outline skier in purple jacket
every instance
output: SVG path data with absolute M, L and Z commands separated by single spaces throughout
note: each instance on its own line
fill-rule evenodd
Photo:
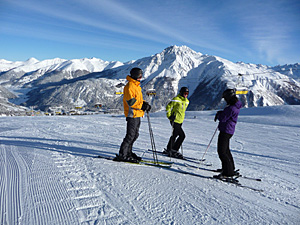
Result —
M 234 161 L 229 147 L 230 143 L 230 139 L 233 135 L 235 131 L 235 128 L 242 103 L 238 99 L 235 93 L 235 89 L 228 89 L 224 91 L 222 96 L 225 100 L 228 105 L 223 111 L 218 111 L 215 117 L 215 121 L 219 120 L 218 128 L 220 132 L 218 138 L 218 154 L 220 159 L 222 163 L 222 170 L 221 174 L 220 174 L 215 177 L 220 178 L 230 177 L 235 175 L 235 170 Z

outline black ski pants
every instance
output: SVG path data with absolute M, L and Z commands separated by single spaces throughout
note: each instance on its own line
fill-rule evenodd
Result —
M 173 131 L 172 130 L 172 135 L 169 140 L 167 147 L 168 150 L 172 149 L 178 151 L 183 142 L 185 138 L 185 134 L 182 128 L 182 124 L 177 123 L 173 122 L 171 122 L 172 127 Z
M 127 124 L 126 135 L 120 147 L 119 153 L 120 157 L 126 158 L 131 156 L 132 152 L 132 148 L 133 144 L 137 139 L 139 135 L 139 131 L 140 125 L 141 122 L 140 117 L 134 118 L 128 117 L 126 118 Z
M 230 143 L 230 139 L 233 135 L 227 133 L 221 132 L 220 131 L 218 138 L 218 154 L 222 164 L 223 175 L 228 176 L 232 176 L 234 173 L 235 168 L 234 163 L 234 161 L 229 147 Z

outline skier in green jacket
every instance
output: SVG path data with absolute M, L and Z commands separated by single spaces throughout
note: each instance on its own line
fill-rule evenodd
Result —
M 185 138 L 185 134 L 182 128 L 182 124 L 184 120 L 186 108 L 188 107 L 189 101 L 187 98 L 189 93 L 189 89 L 186 87 L 182 87 L 180 90 L 179 94 L 169 102 L 166 108 L 167 114 L 168 119 L 169 119 L 172 126 L 172 134 L 169 140 L 167 147 L 164 151 L 164 154 L 166 154 L 171 157 L 178 158 L 183 158 L 182 154 L 179 153 L 179 149 L 183 142 Z

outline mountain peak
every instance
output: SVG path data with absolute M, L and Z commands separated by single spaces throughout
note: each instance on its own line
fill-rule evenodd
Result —
M 34 64 L 40 61 L 36 59 L 37 58 L 32 57 L 30 58 L 24 62 L 30 64 Z
M 184 45 L 182 46 L 181 46 L 174 45 L 170 46 L 164 49 L 163 52 L 169 54 L 174 54 L 172 53 L 179 54 L 183 54 L 181 53 L 188 54 L 186 53 L 198 54 L 202 55 L 202 53 L 198 52 L 196 52 L 190 48 Z

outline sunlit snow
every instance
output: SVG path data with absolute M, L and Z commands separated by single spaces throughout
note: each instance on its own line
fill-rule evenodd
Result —
M 242 109 L 237 126 L 236 132 L 231 141 L 231 148 L 236 166 L 243 175 L 262 179 L 261 182 L 239 178 L 242 184 L 260 189 L 264 192 L 258 192 L 209 178 L 216 174 L 205 170 L 220 168 L 220 162 L 216 153 L 217 137 L 215 137 L 205 157 L 207 163 L 212 163 L 211 167 L 190 163 L 203 169 L 197 169 L 185 166 L 184 161 L 173 159 L 172 169 L 168 169 L 117 162 L 94 158 L 98 155 L 113 156 L 118 153 L 119 147 L 125 135 L 126 123 L 123 115 L 99 115 L 59 117 L 1 117 L 0 138 L 1 147 L 0 156 L 0 224 L 162 224 L 300 224 L 300 182 L 299 178 L 300 164 L 300 106 L 276 106 L 271 107 Z M 215 111 L 205 111 L 201 112 L 187 112 L 183 127 L 186 133 L 186 139 L 183 145 L 183 155 L 192 157 L 201 158 L 217 125 L 213 120 Z M 163 111 L 159 113 L 149 113 L 157 149 L 162 150 L 166 145 L 172 129 Z M 139 137 L 134 146 L 133 151 L 146 159 L 152 159 L 152 155 L 146 149 L 151 148 L 147 118 L 143 117 Z M 178 172 L 183 170 L 199 176 L 185 175 Z M 158 156 L 159 160 L 170 161 L 168 157 Z

